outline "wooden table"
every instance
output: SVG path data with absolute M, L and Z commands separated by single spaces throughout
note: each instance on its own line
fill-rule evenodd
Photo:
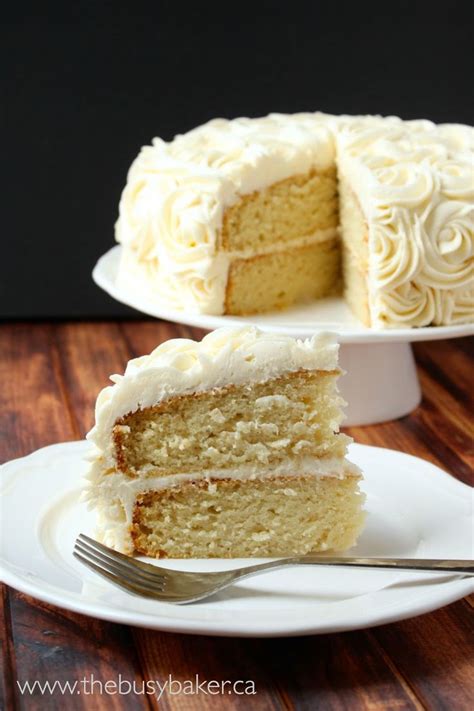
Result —
M 474 694 L 472 599 L 466 599 L 422 617 L 367 630 L 330 635 L 280 639 L 231 639 L 161 633 L 104 622 L 52 607 L 3 586 L 2 642 L 4 646 L 2 688 L 6 709 L 195 709 L 298 709 L 311 711 L 333 709 L 444 709 L 455 711 L 471 708 Z M 122 372 L 126 361 L 151 350 L 160 342 L 171 337 L 202 337 L 198 330 L 153 321 L 127 322 L 25 323 L 3 325 L 0 334 L 0 460 L 5 461 L 57 441 L 81 439 L 92 425 L 94 400 L 111 373 Z M 407 418 L 376 426 L 350 429 L 350 433 L 358 442 L 384 446 L 415 454 L 440 465 L 464 482 L 472 483 L 472 423 L 469 394 L 472 389 L 472 341 L 462 339 L 414 346 L 424 393 L 423 405 Z M 251 697 L 234 695 L 208 696 L 164 695 L 158 705 L 151 695 L 19 696 L 16 680 L 74 680 L 92 674 L 101 681 L 117 679 L 119 674 L 140 684 L 143 680 L 194 679 L 196 672 L 202 679 L 255 681 L 257 694 Z

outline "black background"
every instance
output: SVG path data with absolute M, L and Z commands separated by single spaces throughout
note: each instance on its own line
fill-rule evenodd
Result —
M 75 3 L 58 12 L 38 3 L 39 12 L 32 13 L 24 5 L 4 22 L 0 40 L 6 125 L 2 141 L 6 158 L 2 159 L 1 286 L 0 317 L 62 317 L 107 316 L 134 313 L 106 296 L 91 280 L 90 273 L 97 258 L 113 245 L 113 227 L 127 170 L 140 147 L 156 135 L 169 139 L 213 117 L 260 116 L 272 111 L 287 112 L 319 110 L 337 113 L 378 113 L 473 124 L 472 83 L 472 2 L 456 0 L 448 3 L 418 2 L 239 2 L 211 6 L 183 1 L 179 3 Z

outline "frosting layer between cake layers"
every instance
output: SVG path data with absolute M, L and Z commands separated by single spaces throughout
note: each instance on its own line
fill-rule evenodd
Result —
M 244 195 L 312 169 L 324 170 L 336 164 L 340 175 L 348 180 L 363 210 L 368 229 L 369 253 L 368 287 L 372 325 L 382 327 L 422 326 L 432 324 L 453 324 L 473 319 L 472 285 L 474 248 L 472 203 L 474 195 L 473 159 L 474 129 L 456 124 L 437 125 L 425 120 L 405 122 L 398 118 L 334 116 L 308 113 L 291 115 L 274 114 L 260 119 L 214 120 L 167 143 L 155 138 L 152 146 L 144 147 L 130 169 L 121 201 L 115 237 L 124 247 L 118 282 L 139 289 L 170 307 L 208 313 L 223 313 L 229 264 L 237 255 L 219 249 L 219 238 L 224 212 Z

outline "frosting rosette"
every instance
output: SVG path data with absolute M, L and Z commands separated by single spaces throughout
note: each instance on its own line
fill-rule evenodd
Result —
M 455 293 L 452 297 L 452 309 L 447 319 L 442 321 L 442 323 L 453 323 L 451 324 L 465 323 L 472 320 L 474 315 L 474 287 L 472 286 L 465 291 Z
M 463 156 L 459 156 L 456 158 L 448 158 L 434 162 L 434 166 L 438 173 L 440 184 L 440 192 L 447 197 L 456 200 L 464 200 L 472 202 L 474 199 L 474 161 Z
M 378 292 L 375 297 L 376 317 L 377 325 L 384 325 L 390 327 L 418 327 L 430 325 L 434 320 L 436 311 L 435 304 L 435 295 L 432 288 L 413 282 L 408 282 L 388 292 Z
M 436 131 L 439 138 L 444 144 L 448 146 L 451 152 L 459 152 L 472 153 L 474 150 L 474 128 L 470 126 L 459 124 L 442 124 L 436 127 Z
M 448 323 L 453 325 L 465 323 L 473 318 L 474 312 L 474 288 L 463 291 L 435 290 L 435 315 L 433 321 L 434 325 L 442 325 Z
M 428 208 L 423 220 L 424 244 L 424 260 L 419 279 L 426 285 L 439 289 L 465 289 L 471 284 L 474 276 L 474 207 L 466 203 L 457 201 L 443 201 L 432 207 Z
M 373 188 L 373 200 L 386 204 L 409 208 L 418 207 L 430 199 L 436 188 L 436 177 L 430 166 L 426 162 L 418 163 L 409 162 L 407 163 L 395 163 L 391 165 L 375 169 L 372 174 L 375 184 Z
M 407 217 L 406 212 L 398 208 L 388 208 L 371 229 L 371 245 L 370 260 L 373 274 L 379 288 L 385 291 L 396 288 L 415 279 L 422 268 L 423 260 L 423 251 L 422 228 L 419 220 L 415 219 L 412 224 Z
M 205 271 L 203 264 L 216 253 L 216 232 L 221 219 L 221 186 L 217 180 L 201 179 L 194 177 L 181 181 L 163 198 L 155 217 L 156 253 L 161 263 L 168 269 L 176 272 L 191 268 L 198 272 Z

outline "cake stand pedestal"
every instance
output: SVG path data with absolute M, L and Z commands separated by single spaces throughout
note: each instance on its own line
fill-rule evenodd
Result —
M 145 314 L 165 320 L 209 330 L 225 326 L 254 325 L 265 331 L 284 334 L 300 338 L 309 337 L 318 331 L 330 331 L 337 334 L 340 345 L 340 365 L 347 372 L 340 380 L 341 394 L 347 402 L 345 426 L 359 426 L 379 423 L 407 415 L 420 403 L 422 395 L 410 342 L 419 341 L 433 341 L 474 334 L 474 326 L 470 324 L 451 326 L 378 330 L 365 327 L 355 319 L 342 298 L 334 297 L 309 304 L 299 305 L 284 311 L 247 317 L 217 316 L 173 310 L 156 302 L 156 298 L 146 292 L 146 285 L 139 283 L 119 287 L 115 284 L 122 247 L 116 246 L 100 258 L 92 273 L 95 283 L 115 299 L 132 307 Z
M 422 395 L 412 349 L 408 342 L 397 343 L 341 344 L 339 362 L 346 374 L 339 381 L 340 391 L 347 403 L 344 426 L 357 426 L 374 424 L 398 418 L 408 414 L 419 405 Z

